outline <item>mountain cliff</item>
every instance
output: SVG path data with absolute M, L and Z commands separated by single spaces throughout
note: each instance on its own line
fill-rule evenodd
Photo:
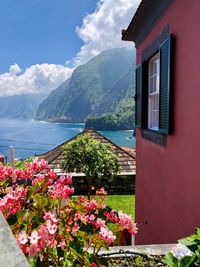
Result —
M 135 88 L 134 83 L 134 64 L 114 85 L 113 85 L 111 89 L 104 97 L 103 101 L 105 106 L 110 108 L 105 109 L 102 115 L 96 116 L 90 116 L 86 119 L 85 124 L 85 128 L 94 128 L 97 130 L 128 130 L 134 128 L 134 108 L 135 104 L 134 99 L 134 92 Z
M 120 48 L 106 51 L 95 57 L 85 64 L 78 67 L 74 71 L 71 77 L 56 89 L 50 93 L 50 94 L 39 106 L 37 110 L 36 117 L 37 120 L 44 120 L 52 122 L 84 122 L 88 116 L 96 116 L 111 112 L 119 112 L 121 108 L 125 108 L 130 99 L 133 95 L 133 68 L 132 68 L 134 60 L 134 50 Z

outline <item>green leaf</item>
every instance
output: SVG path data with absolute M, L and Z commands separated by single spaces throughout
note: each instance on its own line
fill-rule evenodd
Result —
M 104 258 L 101 258 L 97 259 L 98 266 L 105 267 L 109 266 L 108 265 L 108 261 Z
M 28 256 L 26 256 L 26 258 L 30 266 L 31 267 L 37 267 L 37 258 L 33 258 Z
M 200 228 L 197 227 L 196 230 L 198 236 L 200 237 Z
M 35 205 L 41 208 L 48 206 L 48 201 L 47 197 L 44 196 L 40 194 L 36 194 L 34 197 L 36 201 Z
M 190 238 L 189 237 L 185 238 L 178 240 L 178 242 L 186 246 L 186 247 L 194 245 L 196 245 L 196 242 L 192 239 L 194 238 Z
M 18 223 L 18 224 L 22 224 L 22 218 L 25 216 L 26 212 L 25 210 L 21 210 L 17 213 L 16 214 L 17 219 Z
M 187 267 L 191 266 L 192 263 L 196 257 L 195 255 L 191 256 L 186 256 L 182 258 L 181 262 L 180 267 Z
M 167 254 L 165 258 L 165 263 L 168 265 L 166 266 L 173 267 L 179 267 L 179 263 L 177 258 L 173 256 L 173 255 L 171 252 Z
M 74 266 L 73 261 L 69 260 L 70 259 L 65 259 L 63 265 L 63 267 L 73 267 Z
M 73 256 L 75 256 L 75 257 L 79 262 L 82 258 L 82 254 L 79 254 L 76 250 L 75 248 L 74 250 L 71 246 L 70 249 L 70 250 Z

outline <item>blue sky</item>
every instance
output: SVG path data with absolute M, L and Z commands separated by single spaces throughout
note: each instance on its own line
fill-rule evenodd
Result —
M 11 64 L 18 63 L 22 69 L 34 64 L 41 63 L 66 64 L 64 62 L 76 56 L 83 42 L 76 34 L 76 27 L 81 26 L 83 19 L 86 14 L 94 12 L 96 7 L 97 1 L 95 0 L 0 0 L 0 33 L 1 37 L 0 46 L 0 72 L 4 72 L 8 70 Z
M 44 93 L 48 94 L 52 90 L 56 88 L 72 74 L 74 68 L 84 63 L 104 50 L 130 45 L 126 42 L 121 42 L 121 29 L 126 28 L 134 14 L 140 0 L 0 0 L 0 96 L 8 96 L 31 93 L 37 94 Z

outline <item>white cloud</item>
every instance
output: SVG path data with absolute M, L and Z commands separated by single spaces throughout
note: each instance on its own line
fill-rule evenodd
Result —
M 16 64 L 11 65 L 9 69 L 9 71 L 10 75 L 14 75 L 20 73 L 21 72 L 21 68 L 15 63 Z
M 81 48 L 74 61 L 75 66 L 84 63 L 94 56 L 98 55 L 101 51 L 118 47 L 127 46 L 132 45 L 129 43 L 121 41 L 121 30 L 125 28 L 126 29 L 135 12 L 140 0 L 100 0 L 94 13 L 88 15 L 84 18 L 82 26 L 77 28 L 76 30 L 79 36 L 85 43 Z
M 0 74 L 0 96 L 7 96 L 24 94 L 35 93 L 35 94 L 40 93 L 48 93 L 57 87 L 64 81 L 71 76 L 72 69 L 62 66 L 64 65 L 44 64 L 39 64 L 33 65 L 22 72 L 21 68 L 20 68 L 16 63 L 10 66 L 9 72 Z
M 24 72 L 16 63 L 10 66 L 9 71 L 0 75 L 0 96 L 7 96 L 32 93 L 48 93 L 60 85 L 64 81 L 71 76 L 73 69 L 67 67 L 67 65 L 72 66 L 72 65 L 77 66 L 86 62 L 92 57 L 97 55 L 104 50 L 130 45 L 134 46 L 128 42 L 121 41 L 121 30 L 127 27 L 135 12 L 140 0 L 98 0 L 97 7 L 94 13 L 86 15 L 84 19 L 81 27 L 76 29 L 78 36 L 83 40 L 84 44 L 75 58 L 71 61 L 66 61 L 66 66 L 50 64 L 38 64 L 30 66 Z

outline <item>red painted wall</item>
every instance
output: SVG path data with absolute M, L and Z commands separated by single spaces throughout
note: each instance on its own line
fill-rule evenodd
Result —
M 137 49 L 137 63 L 141 62 L 141 53 L 163 29 L 167 25 L 169 25 L 169 32 L 175 35 L 175 57 L 174 112 L 173 116 L 174 120 L 174 129 L 173 134 L 168 136 L 166 147 L 158 145 L 141 137 L 140 129 L 137 129 L 136 137 L 137 159 L 136 194 L 136 222 L 141 223 L 147 220 L 149 224 L 139 225 L 139 231 L 136 237 L 136 244 L 174 243 L 180 238 L 191 234 L 196 226 L 200 226 L 200 0 L 176 0 L 168 9 L 154 27 L 142 43 Z

